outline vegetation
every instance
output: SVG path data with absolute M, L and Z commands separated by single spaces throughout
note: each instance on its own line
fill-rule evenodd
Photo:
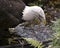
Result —
M 30 46 L 35 46 L 35 48 L 37 47 L 38 48 L 42 48 L 43 47 L 41 42 L 33 39 L 31 38 L 23 38 L 30 44 L 32 45 Z
M 49 44 L 48 48 L 60 48 L 60 19 L 58 19 L 60 15 L 59 16 L 58 13 L 59 11 L 59 15 L 60 14 L 59 10 L 60 12 L 60 0 L 36 0 L 32 3 L 27 4 L 30 6 L 35 5 L 37 5 L 43 8 L 45 12 L 46 16 L 47 23 L 49 26 L 51 23 L 51 26 L 51 27 L 54 32 L 52 40 L 52 43 Z M 36 48 L 43 48 L 43 46 L 41 42 L 33 39 L 31 38 L 24 38 L 24 40 L 25 40 L 30 44 L 32 45 L 30 46 L 34 46 Z M 37 22 L 39 24 L 41 22 L 37 21 L 37 19 L 34 19 L 35 23 Z M 51 22 L 52 24 L 51 20 L 55 20 L 57 21 L 53 21 L 53 23 L 52 25 Z M 3 40 L 5 43 L 4 39 Z M 12 42 L 11 39 L 10 41 Z M 18 42 L 13 42 L 16 43 Z M 14 41 L 16 41 L 15 39 Z M 54 13 L 55 13 L 55 14 L 54 15 Z M 56 19 L 57 17 L 57 20 Z M 3 33 L 3 35 L 4 35 L 4 34 Z M 13 36 L 12 37 L 13 39 Z M 1 41 L 0 40 L 0 42 L 1 42 Z
M 55 32 L 53 37 L 53 41 L 50 46 L 50 48 L 60 48 L 60 19 L 57 19 L 57 21 L 55 21 L 52 27 L 52 28 Z

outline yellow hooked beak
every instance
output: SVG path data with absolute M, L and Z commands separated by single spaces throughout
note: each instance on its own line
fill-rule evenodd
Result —
M 38 24 L 42 23 L 42 24 L 46 25 L 46 19 L 42 18 L 34 18 L 33 20 L 34 24 Z
M 38 18 L 42 24 L 46 25 L 46 18 L 42 17 L 43 16 L 38 16 Z
M 42 22 L 45 26 L 46 24 L 46 19 L 43 19 Z

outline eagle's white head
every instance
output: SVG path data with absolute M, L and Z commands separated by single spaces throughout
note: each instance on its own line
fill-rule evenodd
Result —
M 22 19 L 28 21 L 32 20 L 36 17 L 42 22 L 46 23 L 46 19 L 45 14 L 42 8 L 38 6 L 30 6 L 32 7 L 26 6 L 22 13 L 23 13 L 23 15 Z

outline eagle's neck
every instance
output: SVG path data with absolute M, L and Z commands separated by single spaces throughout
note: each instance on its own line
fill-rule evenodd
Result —
M 29 6 L 25 6 L 25 7 L 22 13 L 23 14 L 22 17 L 23 20 L 28 20 L 29 16 L 28 13 L 29 15 L 30 7 Z

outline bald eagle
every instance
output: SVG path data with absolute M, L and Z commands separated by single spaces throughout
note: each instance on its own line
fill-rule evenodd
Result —
M 24 2 L 21 0 L 0 0 L 0 28 L 5 29 L 12 27 L 10 28 L 14 27 L 20 23 L 21 23 L 25 21 L 31 21 L 35 18 L 37 17 L 42 23 L 44 19 L 45 20 L 46 20 L 44 12 L 42 8 L 38 6 L 26 6 Z
M 0 42 L 1 42 L 2 39 L 4 40 L 4 38 L 9 37 L 9 35 L 8 34 L 11 34 L 9 33 L 8 28 L 13 28 L 16 26 L 20 23 L 24 22 L 24 21 L 28 21 L 29 22 L 29 21 L 32 21 L 33 19 L 37 17 L 39 20 L 43 21 L 43 20 L 47 20 L 45 19 L 45 15 L 43 9 L 40 7 L 39 6 L 31 6 L 30 8 L 29 6 L 26 6 L 26 4 L 22 0 L 0 0 L 0 37 L 1 39 L 0 39 Z M 4 44 L 3 42 L 2 44 Z M 7 34 L 7 35 L 6 35 Z M 0 43 L 1 44 L 1 43 Z

